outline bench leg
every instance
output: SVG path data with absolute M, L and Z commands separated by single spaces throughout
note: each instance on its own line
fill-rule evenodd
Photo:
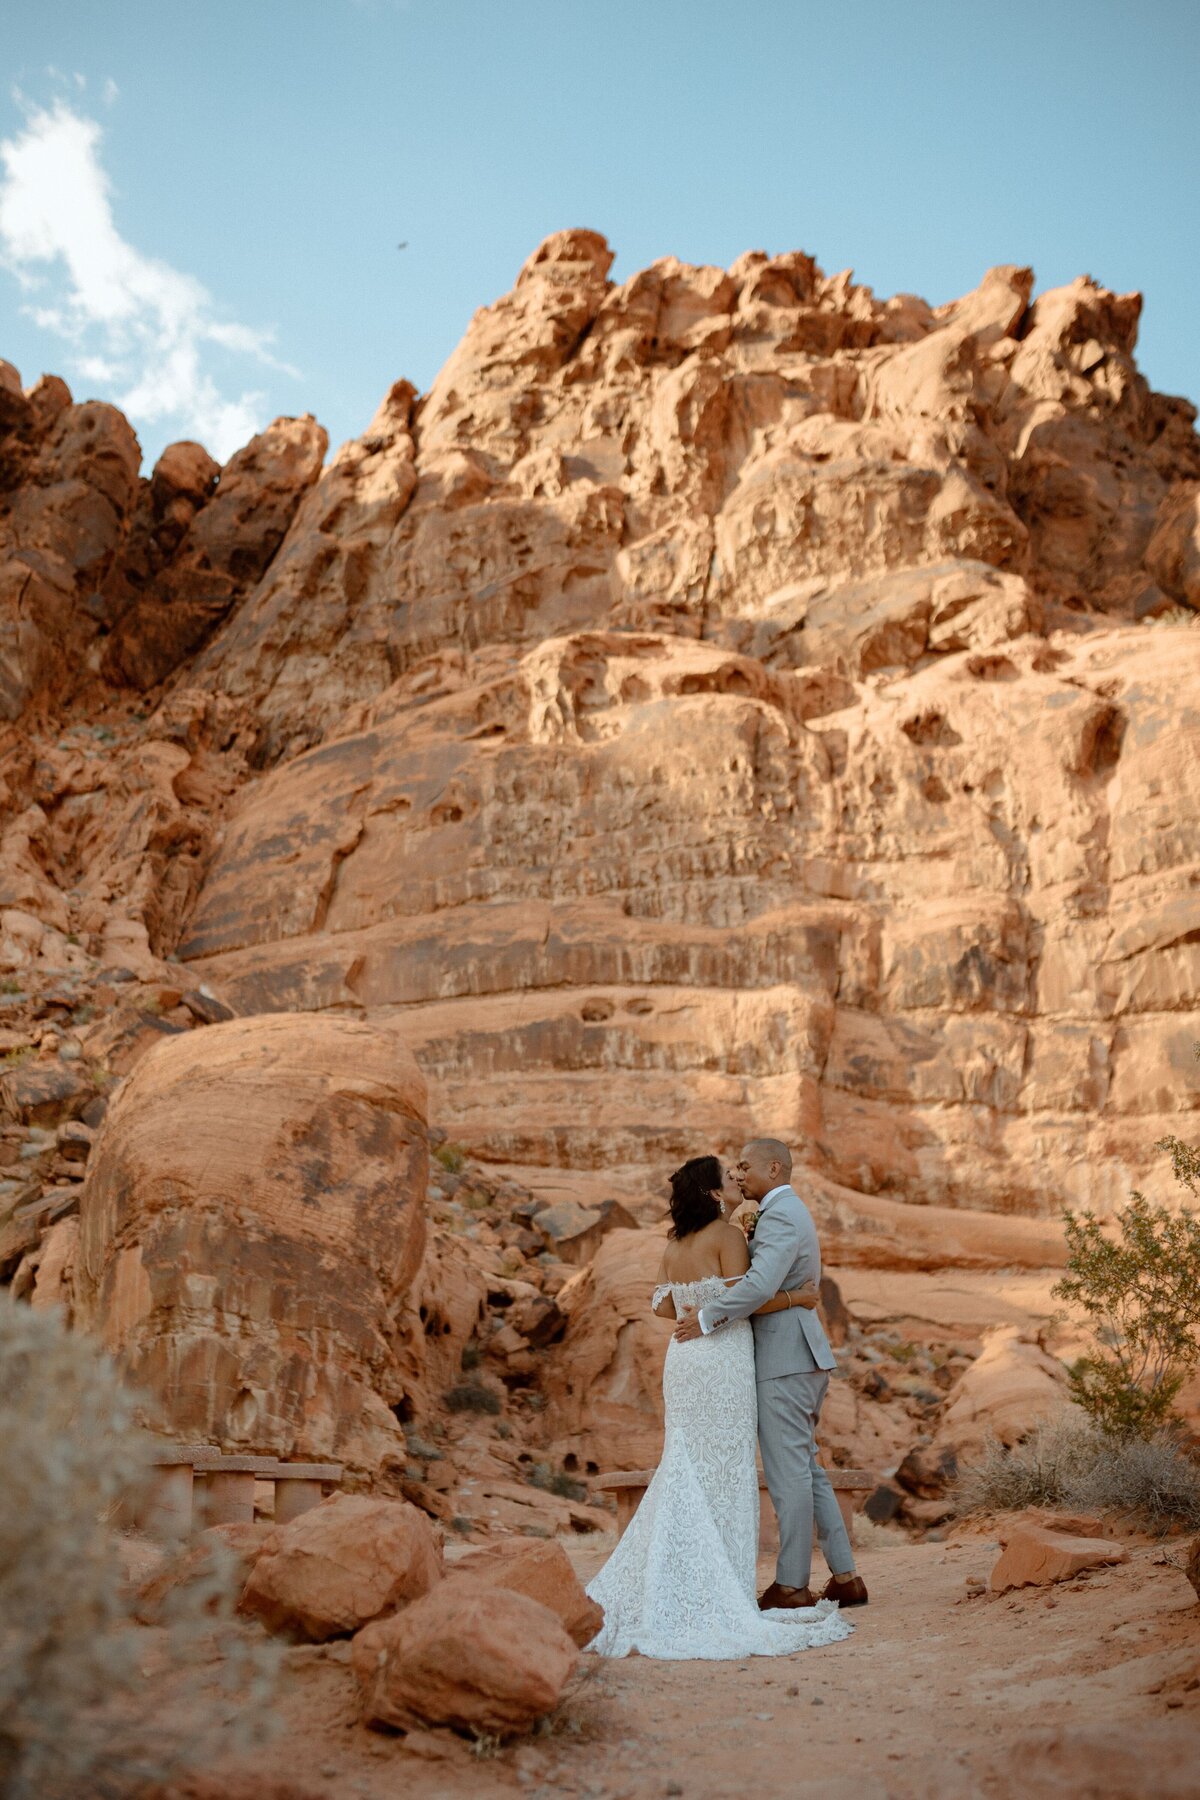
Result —
M 323 1496 L 322 1481 L 294 1478 L 276 1479 L 274 1517 L 276 1523 L 286 1523 L 320 1504 Z
M 192 1526 L 193 1508 L 193 1472 L 190 1465 L 158 1467 L 150 1477 L 138 1521 L 141 1528 L 150 1535 L 164 1541 L 174 1541 L 188 1534 Z
M 254 1523 L 254 1475 L 250 1472 L 211 1471 L 206 1475 L 205 1520 L 206 1525 L 234 1523 Z
M 623 1535 L 645 1493 L 645 1489 L 621 1488 L 616 1493 L 618 1540 Z
M 848 1539 L 852 1546 L 854 1542 L 853 1520 L 854 1514 L 853 1500 L 851 1492 L 846 1490 L 835 1490 L 836 1497 Z

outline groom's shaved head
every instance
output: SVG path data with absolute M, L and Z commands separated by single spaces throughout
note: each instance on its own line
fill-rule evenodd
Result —
M 749 1141 L 743 1148 L 735 1170 L 735 1177 L 744 1196 L 749 1200 L 761 1200 L 769 1192 L 790 1179 L 792 1160 L 789 1148 L 782 1141 L 771 1138 L 761 1137 Z
M 764 1163 L 777 1162 L 784 1176 L 790 1176 L 792 1167 L 792 1158 L 790 1150 L 782 1141 L 766 1137 L 753 1139 L 746 1145 L 744 1154 Z

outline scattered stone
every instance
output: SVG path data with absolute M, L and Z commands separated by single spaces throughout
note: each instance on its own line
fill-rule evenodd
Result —
M 998 1594 L 1029 1585 L 1043 1586 L 1070 1579 L 1091 1570 L 1129 1561 L 1129 1551 L 1125 1546 L 1109 1540 L 1083 1538 L 1030 1526 L 1012 1531 L 991 1574 L 989 1587 Z
M 199 1024 L 208 1025 L 228 1021 L 238 1016 L 231 1007 L 204 988 L 187 991 L 178 997 L 181 1003 Z
M 865 1515 L 875 1524 L 887 1524 L 896 1518 L 904 1503 L 905 1496 L 895 1488 L 885 1483 L 875 1488 L 868 1496 L 863 1508 Z
M 941 1499 L 957 1478 L 959 1462 L 952 1447 L 918 1446 L 910 1450 L 896 1470 L 895 1481 L 910 1494 L 921 1500 L 936 1501 Z
M 261 1619 L 273 1631 L 314 1642 L 349 1634 L 381 1614 L 403 1606 L 427 1593 L 441 1577 L 441 1556 L 426 1516 L 408 1502 L 337 1494 L 282 1527 L 275 1527 L 262 1547 L 247 1580 L 241 1603 L 243 1610 Z
M 92 1093 L 90 1085 L 71 1069 L 56 1063 L 28 1063 L 0 1075 L 0 1105 L 8 1116 L 27 1124 L 54 1126 L 66 1118 L 77 1116 Z
M 603 1612 L 599 1604 L 589 1598 L 579 1581 L 562 1546 L 558 1542 L 530 1539 L 509 1539 L 475 1552 L 450 1565 L 448 1579 L 470 1578 L 473 1582 L 521 1593 L 553 1612 L 574 1642 L 583 1649 L 603 1625 Z
M 507 1734 L 527 1729 L 553 1710 L 578 1663 L 579 1652 L 555 1615 L 524 1594 L 463 1581 L 446 1581 L 405 1610 L 367 1626 L 353 1638 L 352 1663 L 360 1687 L 363 1717 L 367 1722 L 399 1727 L 447 1725 L 459 1730 Z

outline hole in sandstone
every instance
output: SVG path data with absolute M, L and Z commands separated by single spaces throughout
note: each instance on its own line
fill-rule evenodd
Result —
M 585 1002 L 581 1009 L 581 1018 L 587 1023 L 603 1022 L 611 1017 L 615 1009 L 611 1001 L 601 997 L 596 997 Z
M 943 804 L 949 799 L 949 793 L 944 784 L 935 773 L 926 777 L 921 785 L 921 791 L 924 798 L 932 804 Z
M 1081 743 L 1080 768 L 1084 774 L 1106 774 L 1114 768 L 1120 756 L 1125 728 L 1125 719 L 1120 710 L 1114 707 L 1107 707 L 1086 722 Z
M 491 1308 L 501 1310 L 509 1308 L 513 1303 L 513 1295 L 501 1290 L 488 1291 L 487 1298 L 487 1305 Z
M 563 1459 L 563 1470 L 569 1473 L 573 1473 L 577 1471 L 579 1465 L 577 1455 L 572 1452 L 568 1452 Z
M 1064 652 L 1046 647 L 1038 651 L 1030 665 L 1035 672 L 1042 673 L 1052 673 L 1071 659 Z
M 424 1324 L 428 1317 L 428 1310 L 423 1303 L 419 1308 L 419 1317 Z
M 448 802 L 437 805 L 431 810 L 430 817 L 431 824 L 436 825 L 461 822 L 464 815 L 462 807 L 456 803 Z
M 1018 670 L 1011 660 L 1002 656 L 977 656 L 969 659 L 966 666 L 970 674 L 979 680 L 994 681 L 1010 681 L 1018 678 Z
M 448 1335 L 451 1331 L 451 1326 L 449 1322 L 443 1322 L 441 1326 L 441 1331 L 443 1335 Z
M 599 1474 L 599 1466 L 594 1460 L 588 1460 L 585 1465 L 585 1471 L 587 1475 L 592 1476 Z
M 646 1015 L 653 1011 L 653 1003 L 650 999 L 643 997 L 635 997 L 627 1002 L 624 1009 L 627 1013 L 639 1016 Z
M 406 1395 L 391 1406 L 390 1410 L 399 1423 L 404 1424 L 412 1422 L 415 1416 L 415 1407 L 413 1401 Z
M 944 714 L 936 710 L 927 710 L 903 722 L 902 729 L 912 743 L 923 746 L 950 747 L 961 743 L 961 737 L 953 728 Z

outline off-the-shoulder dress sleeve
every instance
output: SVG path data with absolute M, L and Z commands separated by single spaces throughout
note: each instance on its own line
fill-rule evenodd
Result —
M 672 1287 L 670 1283 L 658 1285 L 654 1288 L 652 1298 L 652 1309 L 656 1310 L 663 1300 L 672 1295 Z

